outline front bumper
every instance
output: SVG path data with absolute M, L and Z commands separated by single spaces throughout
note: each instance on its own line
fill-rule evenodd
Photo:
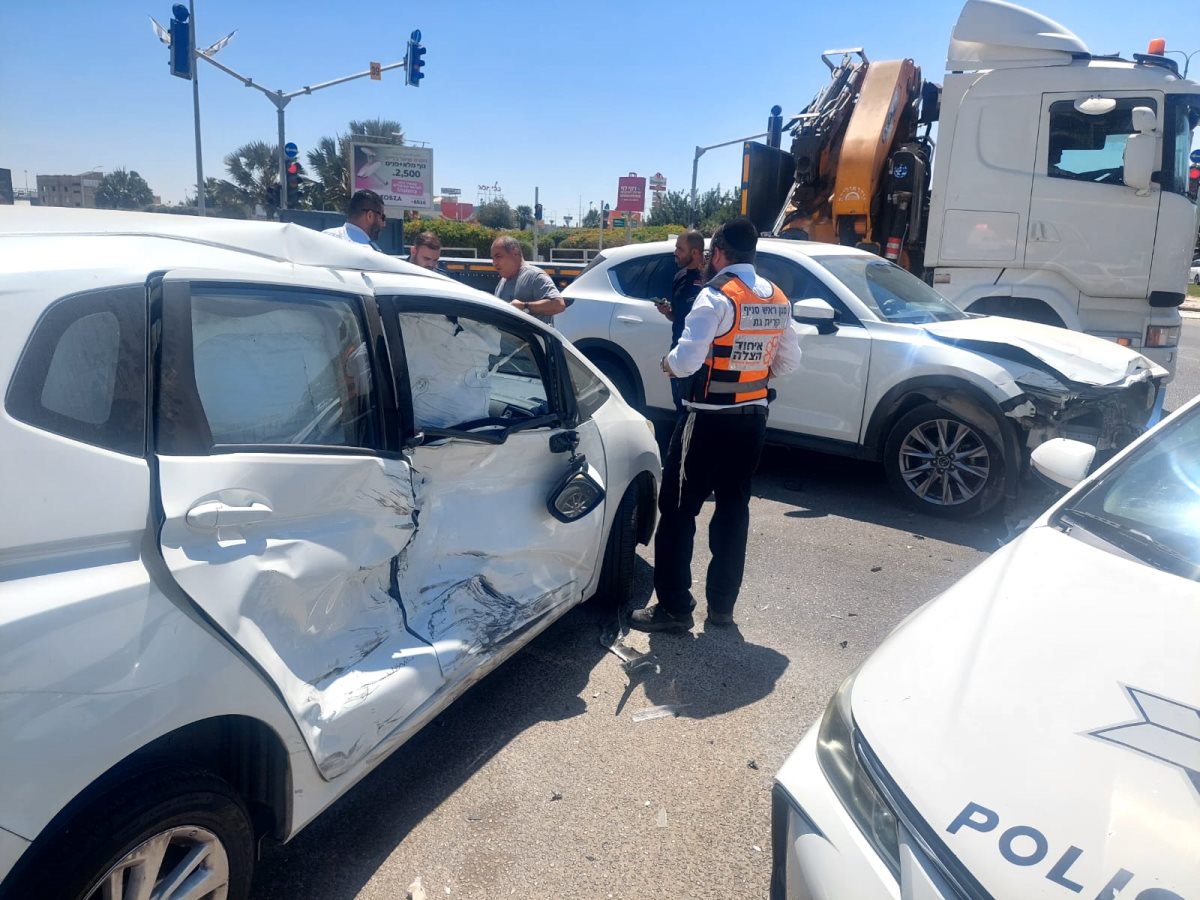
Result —
M 959 900 L 960 896 L 942 876 L 935 864 L 903 821 L 899 824 L 901 872 L 898 882 L 843 807 L 819 767 L 817 756 L 817 725 L 813 725 L 778 774 L 773 796 L 772 831 L 773 870 L 769 900 Z

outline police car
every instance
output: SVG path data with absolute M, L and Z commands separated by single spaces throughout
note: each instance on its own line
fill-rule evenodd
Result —
M 820 898 L 1133 898 L 1171 900 L 1200 896 L 1200 507 L 1200 403 L 1199 397 L 1073 489 L 1020 536 L 941 596 L 906 619 L 844 684 L 777 774 L 773 797 L 773 900 Z M 1057 438 L 1032 452 L 1035 470 L 1064 486 L 1078 483 L 1093 461 L 1093 447 Z

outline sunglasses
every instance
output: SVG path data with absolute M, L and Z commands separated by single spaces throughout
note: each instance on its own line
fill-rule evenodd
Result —
M 382 220 L 387 221 L 387 216 L 383 209 L 373 209 L 370 211 L 380 216 Z

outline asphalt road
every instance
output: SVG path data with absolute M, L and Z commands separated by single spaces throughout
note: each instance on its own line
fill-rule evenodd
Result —
M 459 701 L 285 847 L 267 847 L 256 880 L 255 898 L 401 899 L 417 877 L 431 898 L 695 898 L 766 897 L 770 868 L 769 810 L 772 776 L 840 683 L 906 614 L 950 585 L 992 552 L 1008 533 L 1001 514 L 961 524 L 906 513 L 892 498 L 879 468 L 798 451 L 768 449 L 756 483 L 747 574 L 734 630 L 706 630 L 700 622 L 689 636 L 629 636 L 629 645 L 653 654 L 655 667 L 630 674 L 600 640 L 612 620 L 588 606 L 573 611 Z M 1185 322 L 1180 370 L 1166 402 L 1171 409 L 1200 391 L 1200 321 Z M 635 606 L 649 600 L 652 552 L 641 547 Z M 676 716 L 638 720 L 638 713 L 662 705 L 678 706 Z M 700 539 L 693 571 L 702 572 L 708 560 Z M 1047 500 L 1030 495 L 1019 513 L 1035 510 Z

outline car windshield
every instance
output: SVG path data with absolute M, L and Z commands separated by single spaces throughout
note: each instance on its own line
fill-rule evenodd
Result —
M 922 281 L 895 264 L 874 256 L 854 254 L 814 256 L 813 260 L 826 269 L 860 299 L 876 316 L 885 321 L 903 324 L 921 324 L 962 319 L 966 317 L 964 313 Z
M 1079 526 L 1149 565 L 1194 580 L 1200 580 L 1200 406 L 1159 431 L 1157 435 L 1056 515 L 1055 524 L 1061 527 Z

